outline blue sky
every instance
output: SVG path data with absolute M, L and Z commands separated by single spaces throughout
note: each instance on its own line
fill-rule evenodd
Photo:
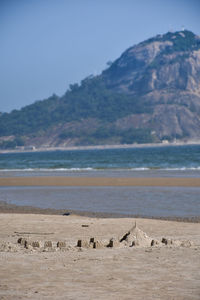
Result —
M 194 0 L 65 0 L 0 0 L 0 112 L 6 112 L 23 107 L 36 101 L 47 98 L 54 93 L 60 96 L 64 94 L 70 84 L 79 82 L 90 74 L 96 75 L 106 68 L 106 62 L 115 60 L 129 47 L 157 34 L 162 34 L 171 30 L 178 31 L 184 28 L 192 31 L 200 36 L 200 0 Z

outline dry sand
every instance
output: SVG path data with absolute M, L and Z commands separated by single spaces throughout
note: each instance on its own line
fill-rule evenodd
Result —
M 67 216 L 23 214 L 0 214 L 0 242 L 1 246 L 0 259 L 0 299 L 96 299 L 167 299 L 186 299 L 200 299 L 200 223 L 175 222 L 159 220 L 137 219 L 137 226 L 154 239 L 161 240 L 162 237 L 179 240 L 191 240 L 192 246 L 186 242 L 185 246 L 167 245 L 151 247 L 134 247 L 122 246 L 113 248 L 89 249 L 76 247 L 78 239 L 89 240 L 92 236 L 105 243 L 111 238 L 117 239 L 122 237 L 134 224 L 135 220 L 129 218 L 109 219 L 81 217 L 73 215 Z M 46 251 L 42 248 L 32 248 L 26 249 L 16 242 L 21 237 L 34 241 L 53 241 L 53 249 Z M 58 241 L 66 242 L 66 247 L 62 249 L 55 247 Z
M 58 176 L 56 177 L 52 176 L 47 177 L 4 177 L 0 178 L 0 186 L 169 186 L 174 187 L 172 186 L 200 187 L 200 178 L 140 178 L 129 178 L 93 177 L 64 177 Z

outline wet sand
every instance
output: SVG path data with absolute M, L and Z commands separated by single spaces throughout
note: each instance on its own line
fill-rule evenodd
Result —
M 94 237 L 99 240 L 118 239 L 134 225 L 135 219 L 127 218 L 111 218 L 103 219 L 71 215 L 69 216 L 25 214 L 11 214 L 0 214 L 0 243 L 1 247 L 0 256 L 0 299 L 10 300 L 15 299 L 92 299 L 134 299 L 138 300 L 147 299 L 167 299 L 186 300 L 200 298 L 200 261 L 199 257 L 200 249 L 200 224 L 144 219 L 137 219 L 137 226 L 153 238 L 159 240 L 163 237 L 181 240 L 188 240 L 193 244 L 183 247 L 167 246 L 145 247 L 121 247 L 93 249 L 79 248 L 75 247 L 78 239 L 87 239 Z M 21 237 L 43 243 L 48 240 L 55 244 L 59 241 L 66 242 L 66 248 L 48 251 L 39 248 L 25 249 L 16 242 Z M 7 245 L 4 249 L 2 245 Z
M 66 214 L 86 217 L 93 218 L 132 218 L 139 219 L 137 218 L 149 219 L 174 221 L 179 222 L 200 223 L 200 216 L 186 217 L 179 217 L 175 216 L 167 217 L 144 216 L 133 214 L 127 214 L 99 212 L 84 211 L 68 209 L 63 209 L 43 208 L 28 206 L 20 205 L 20 206 L 4 202 L 5 201 L 0 201 L 0 214 L 4 213 L 9 214 L 32 214 L 53 215 L 61 215 L 61 216 Z
M 30 213 L 57 214 L 61 215 L 67 211 L 75 214 L 93 217 L 141 217 L 173 220 L 177 220 L 193 222 L 199 222 L 200 218 L 199 211 L 198 194 L 200 183 L 200 178 L 192 177 L 188 178 L 180 177 L 176 178 L 170 177 L 100 177 L 80 177 L 79 175 L 75 177 L 52 176 L 8 177 L 0 177 L 0 184 L 1 187 L 0 212 L 13 213 Z M 128 209 L 123 208 L 121 199 L 126 200 L 126 205 Z M 164 190 L 159 191 L 158 188 L 166 189 L 173 189 L 172 192 Z M 174 191 L 179 188 L 184 190 Z M 140 188 L 145 190 L 141 193 Z M 106 203 L 108 198 L 109 205 Z M 193 204 L 190 203 L 193 198 Z M 190 207 L 197 207 L 194 209 Z M 190 195 L 193 197 L 191 200 Z
M 200 187 L 200 178 L 140 178 L 128 178 L 94 177 L 55 177 L 51 176 L 51 177 L 3 177 L 0 178 L 0 186 L 159 186 L 174 187 L 178 186 L 183 187 Z

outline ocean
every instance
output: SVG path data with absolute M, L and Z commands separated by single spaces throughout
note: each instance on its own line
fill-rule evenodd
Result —
M 121 149 L 91 150 L 59 151 L 16 153 L 5 153 L 0 154 L 0 177 L 29 176 L 56 176 L 119 177 L 200 177 L 200 145 L 189 145 L 187 146 L 170 146 Z M 185 217 L 200 216 L 200 188 L 188 187 L 0 187 L 0 201 L 4 201 L 10 204 L 34 206 L 44 208 L 69 209 L 83 211 L 102 212 L 126 214 L 130 214 L 153 217 Z
M 84 150 L 62 151 L 35 152 L 15 153 L 8 153 L 0 154 L 0 171 L 39 171 L 70 171 L 113 170 L 132 170 L 136 171 L 145 170 L 184 170 L 191 170 L 200 171 L 200 145 L 190 145 L 186 146 L 147 147 L 141 148 L 117 149 L 95 150 Z

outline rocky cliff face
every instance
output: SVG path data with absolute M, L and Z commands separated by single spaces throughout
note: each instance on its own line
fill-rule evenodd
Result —
M 171 139 L 176 137 L 183 138 L 200 138 L 200 38 L 189 31 L 182 31 L 180 32 L 163 34 L 130 48 L 122 54 L 120 58 L 115 61 L 108 70 L 104 71 L 103 75 L 108 87 L 119 92 L 130 94 L 139 98 L 141 102 L 148 104 L 153 108 L 152 114 L 131 115 L 117 121 L 118 126 L 123 126 L 123 128 L 140 127 L 146 127 L 155 130 L 157 135 L 160 139 L 167 138 Z
M 174 89 L 185 90 L 199 94 L 200 90 L 199 81 L 200 83 L 200 37 L 199 37 L 188 31 L 181 31 L 183 32 L 169 33 L 165 35 L 160 35 L 130 48 L 123 53 L 120 58 L 115 61 L 108 70 L 104 71 L 104 76 L 107 81 L 108 86 L 117 90 L 129 93 L 136 93 L 143 94 L 151 92 L 153 90 Z

